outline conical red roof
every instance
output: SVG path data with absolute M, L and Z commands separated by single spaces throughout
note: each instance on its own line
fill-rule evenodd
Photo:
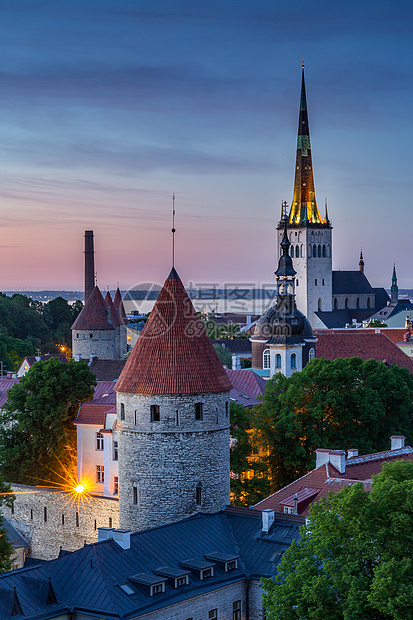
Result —
M 121 323 L 118 316 L 113 302 L 109 291 L 107 291 L 106 295 L 104 300 L 107 308 L 109 307 L 111 312 L 112 322 L 115 328 L 116 327 L 120 325 Z
M 232 386 L 222 365 L 215 351 L 175 269 L 173 268 L 165 282 L 141 335 L 132 351 L 115 387 L 118 392 L 145 394 L 186 394 L 230 391 Z
M 120 291 L 118 286 L 113 302 L 115 308 L 120 321 L 120 324 L 125 325 L 127 325 L 127 320 L 125 311 L 122 298 Z
M 72 330 L 111 330 L 116 328 L 108 322 L 106 304 L 99 289 L 96 285 L 72 326 Z

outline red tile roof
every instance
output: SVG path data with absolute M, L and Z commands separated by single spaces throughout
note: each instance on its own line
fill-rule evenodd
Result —
M 0 408 L 4 405 L 7 400 L 7 396 L 9 389 L 11 389 L 18 381 L 18 379 L 10 378 L 4 376 L 0 378 Z
M 231 384 L 210 340 L 207 336 L 203 324 L 198 317 L 187 293 L 174 267 L 165 282 L 147 322 L 135 346 L 132 351 L 114 389 L 119 392 L 146 394 L 187 394 L 230 391 Z
M 126 363 L 126 359 L 102 359 L 94 357 L 92 362 L 89 367 L 90 371 L 95 375 L 98 381 L 116 381 L 119 377 Z
M 72 330 L 112 330 L 116 328 L 108 322 L 107 308 L 99 289 L 96 285 L 80 313 L 76 319 L 72 326 Z
M 413 372 L 413 361 L 382 333 L 366 332 L 359 333 L 359 330 L 349 330 L 345 333 L 341 332 L 323 331 L 314 331 L 314 335 L 319 340 L 316 344 L 316 353 L 317 357 L 324 357 L 331 360 L 342 357 L 342 358 L 359 357 L 364 360 L 373 359 L 386 362 L 392 365 L 396 365 L 407 368 L 411 372 Z
M 93 402 L 90 402 L 82 404 L 79 412 L 75 421 L 75 424 L 88 424 L 100 426 L 104 426 L 106 419 L 106 415 L 108 408 L 107 406 L 100 404 L 93 404 Z
M 234 389 L 244 393 L 255 399 L 260 399 L 267 386 L 267 381 L 250 369 L 236 370 L 227 369 L 226 371 L 229 379 Z
M 121 324 L 126 325 L 127 325 L 127 320 L 125 311 L 119 287 L 118 287 L 115 294 L 114 300 L 113 302 L 117 313 Z
M 110 311 L 112 319 L 112 324 L 116 327 L 120 325 L 121 323 L 117 313 L 113 302 L 109 291 L 107 291 L 106 295 L 104 300 L 107 308 L 110 308 Z

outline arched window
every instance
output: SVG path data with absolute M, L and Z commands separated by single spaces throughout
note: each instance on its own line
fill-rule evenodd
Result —
M 280 354 L 276 354 L 276 361 L 275 359 L 276 363 L 276 368 L 281 368 L 281 356 Z
M 300 255 L 300 249 L 298 244 L 296 247 L 295 254 L 295 255 L 297 259 Z
M 318 257 L 321 257 L 321 245 L 318 245 Z
M 318 282 L 316 278 L 315 281 L 315 286 L 317 286 Z
M 313 257 L 316 257 L 317 255 L 317 247 L 315 244 L 313 247 L 313 254 L 312 252 Z
M 295 246 L 291 245 L 290 250 L 290 255 L 293 259 L 294 255 L 294 247 Z
M 325 243 L 322 248 L 322 256 L 325 257 L 326 257 L 327 252 Z
M 360 307 L 360 300 L 358 297 L 356 300 L 356 308 L 359 309 Z
M 318 310 L 321 311 L 322 311 L 322 301 L 320 297 L 318 300 Z
M 269 349 L 265 349 L 263 353 L 263 369 L 269 369 L 270 367 L 270 351 Z
M 337 310 L 338 308 L 338 302 L 337 298 L 334 298 L 334 310 Z
M 304 257 L 304 253 L 303 244 L 301 244 L 300 249 L 300 253 L 301 257 Z
M 309 351 L 309 362 L 311 362 L 315 357 L 315 349 L 313 348 L 312 347 Z
M 327 257 L 330 257 L 331 255 L 331 248 L 329 244 L 327 246 Z
M 345 309 L 348 309 L 348 298 L 345 298 Z
M 296 354 L 294 353 L 292 354 L 291 355 L 291 366 L 292 370 L 294 368 L 295 370 L 296 366 Z
M 367 308 L 370 308 L 370 298 L 367 298 Z

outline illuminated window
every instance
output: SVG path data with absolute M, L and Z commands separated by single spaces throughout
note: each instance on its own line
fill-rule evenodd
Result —
M 269 349 L 265 349 L 263 353 L 263 369 L 269 369 L 270 367 L 270 351 Z
M 96 435 L 96 450 L 103 450 L 104 448 L 104 438 L 102 433 L 101 432 L 97 432 Z
M 151 405 L 150 409 L 151 417 L 151 422 L 159 422 L 160 420 L 160 406 L 158 405 Z
M 195 403 L 195 420 L 198 420 L 202 421 L 203 419 L 203 403 L 199 402 L 197 403 Z
M 104 466 L 102 465 L 96 465 L 96 482 L 99 483 L 103 483 L 104 481 Z

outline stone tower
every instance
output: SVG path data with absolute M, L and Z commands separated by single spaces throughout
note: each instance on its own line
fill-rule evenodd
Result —
M 85 295 L 84 300 L 86 304 L 86 302 L 93 290 L 95 285 L 95 279 L 94 256 L 94 238 L 93 231 L 85 231 L 85 251 L 84 249 L 85 259 L 84 263 L 85 269 Z
M 316 201 L 312 162 L 304 73 L 303 65 L 299 118 L 295 176 L 293 199 L 288 221 L 288 233 L 290 244 L 290 254 L 294 259 L 294 265 L 296 272 L 296 295 L 297 305 L 303 314 L 307 316 L 313 327 L 323 327 L 322 323 L 314 313 L 319 310 L 326 311 L 332 311 L 332 225 L 328 218 L 326 205 L 324 218 L 321 217 Z M 283 236 L 283 216 L 278 224 L 278 255 L 281 255 L 281 243 Z
M 119 440 L 119 507 L 120 527 L 135 530 L 148 528 L 180 519 L 197 512 L 215 512 L 230 501 L 229 436 L 229 392 L 231 385 L 176 271 L 172 268 L 139 339 L 133 350 L 115 387 L 117 394 L 117 425 Z
M 288 377 L 295 372 L 302 370 L 306 363 L 315 357 L 315 346 L 316 341 L 309 321 L 297 308 L 295 300 L 295 283 L 296 273 L 290 253 L 291 244 L 288 238 L 287 215 L 284 215 L 284 230 L 281 245 L 282 254 L 279 260 L 278 267 L 275 273 L 277 286 L 277 297 L 276 304 L 265 312 L 257 322 L 251 339 L 252 347 L 252 367 L 258 369 L 268 369 L 270 378 L 275 374 L 281 373 Z
M 116 358 L 116 326 L 114 323 L 110 306 L 107 306 L 98 287 L 96 285 L 87 300 L 84 307 L 76 319 L 72 326 L 72 352 L 74 359 L 88 359 L 92 356 L 96 356 L 100 358 Z

